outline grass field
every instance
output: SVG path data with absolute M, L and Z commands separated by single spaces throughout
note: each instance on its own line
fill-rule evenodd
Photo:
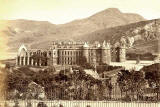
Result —
M 138 63 L 137 65 L 135 60 L 128 60 L 125 62 L 121 62 L 123 63 L 117 62 L 111 62 L 111 64 L 109 65 L 116 66 L 121 66 L 128 70 L 133 69 L 138 71 L 139 70 L 145 66 L 151 65 L 154 64 L 154 61 L 142 61 L 144 60 L 140 61 L 139 65 Z

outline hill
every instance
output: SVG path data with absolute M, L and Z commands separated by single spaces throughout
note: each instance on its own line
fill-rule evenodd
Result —
M 66 39 L 73 40 L 78 40 L 82 35 L 86 35 L 89 33 L 94 32 L 98 30 L 105 29 L 122 25 L 125 25 L 145 20 L 144 18 L 139 15 L 135 14 L 125 13 L 120 12 L 118 9 L 114 8 L 110 8 L 103 11 L 93 15 L 87 18 L 73 21 L 65 24 L 56 25 L 48 22 L 46 21 L 42 21 L 22 20 L 24 19 L 16 20 L 2 20 L 1 19 L 0 24 L 4 26 L 4 29 L 0 29 L 1 35 L 4 35 L 9 38 L 8 44 L 10 53 L 11 52 L 16 52 L 18 47 L 23 43 L 27 44 L 30 48 L 48 48 L 48 46 L 52 41 L 57 40 L 68 40 Z
M 120 41 L 126 43 L 129 49 L 129 52 L 140 53 L 148 53 L 146 52 L 156 53 L 157 49 L 158 42 L 157 40 L 160 36 L 160 19 L 154 19 L 156 20 L 143 21 L 126 25 L 115 27 L 99 30 L 83 36 L 80 37 L 82 38 L 78 38 L 76 39 L 86 40 L 90 40 L 90 42 L 96 41 L 97 40 L 101 41 L 106 40 L 111 42 L 111 44 L 115 45 L 119 45 Z

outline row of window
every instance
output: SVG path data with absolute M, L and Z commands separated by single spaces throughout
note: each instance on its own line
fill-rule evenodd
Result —
M 82 54 L 82 52 L 80 51 L 60 51 L 60 54 L 63 55 L 74 55 L 81 56 Z
M 75 64 L 79 64 L 80 62 L 80 60 L 79 59 L 67 58 L 61 59 L 63 58 L 59 59 L 58 63 L 59 61 L 59 64 L 72 64 L 70 65 Z
M 73 55 L 82 56 L 82 52 L 80 51 L 61 51 L 60 54 L 63 55 Z M 89 56 L 97 55 L 95 53 L 91 52 L 89 52 Z
M 59 58 L 59 60 L 79 60 L 81 58 L 77 57 L 63 57 Z

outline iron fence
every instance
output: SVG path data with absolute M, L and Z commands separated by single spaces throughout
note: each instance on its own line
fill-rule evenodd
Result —
M 158 107 L 159 104 L 154 102 L 155 103 L 151 102 L 150 103 L 144 102 L 133 102 L 129 103 L 125 102 L 126 103 L 122 102 L 118 102 L 108 101 L 110 102 L 104 101 L 66 101 L 68 100 L 64 101 L 60 100 L 51 101 L 47 101 L 33 100 L 27 101 L 29 100 L 17 100 L 16 102 L 14 101 L 0 101 L 0 107 L 154 107 Z M 43 106 L 42 104 L 43 102 Z M 40 105 L 41 103 L 41 106 Z

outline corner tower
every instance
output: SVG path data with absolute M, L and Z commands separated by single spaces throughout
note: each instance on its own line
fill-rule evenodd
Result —
M 106 43 L 106 41 L 104 41 L 101 48 L 102 50 L 101 58 L 101 62 L 105 64 L 110 64 L 111 60 L 111 50 L 110 43 Z
M 159 57 L 160 55 L 160 36 L 157 40 L 157 53 Z
M 156 42 L 156 46 L 155 55 L 156 56 L 154 60 L 156 63 L 159 62 L 160 62 L 160 38 L 157 38 Z
M 54 41 L 53 43 L 51 51 L 52 49 L 52 65 L 57 65 L 58 63 L 58 52 L 57 45 Z
M 86 60 L 87 64 L 89 61 L 89 47 L 88 43 L 85 42 L 83 46 L 83 56 Z
M 120 47 L 119 45 L 117 52 L 118 50 L 118 62 L 125 62 L 126 60 L 126 46 L 125 45 L 121 45 Z

